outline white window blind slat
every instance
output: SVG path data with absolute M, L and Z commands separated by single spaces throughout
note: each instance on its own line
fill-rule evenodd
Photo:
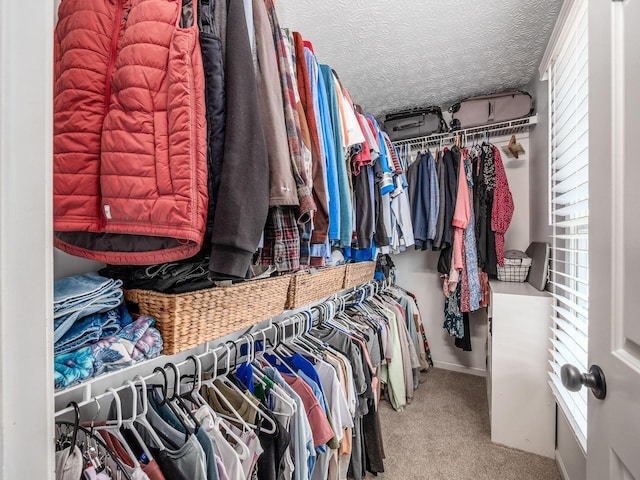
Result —
M 556 135 L 564 137 L 567 135 L 560 135 L 564 132 L 569 132 L 573 129 L 578 132 L 582 130 L 583 126 L 583 121 L 587 115 L 588 111 L 588 77 L 586 76 L 588 64 L 580 65 L 575 68 L 583 70 L 577 74 L 585 73 L 584 77 L 578 77 L 581 83 L 577 85 L 575 83 L 566 87 L 567 91 L 571 96 L 564 97 L 564 101 L 555 103 L 556 110 L 555 112 L 559 127 Z M 569 118 L 573 118 L 571 123 L 565 123 Z M 560 92 L 562 96 L 567 92 Z
M 553 292 L 552 295 L 555 299 L 559 301 L 571 310 L 575 311 L 578 314 L 585 318 L 588 318 L 588 314 L 587 310 L 571 300 L 562 295 Z
M 588 154 L 587 150 L 588 146 L 588 132 L 585 131 L 580 138 L 580 145 L 578 142 L 574 142 L 568 146 L 576 147 L 566 154 L 558 157 L 554 164 L 554 169 L 552 172 L 552 180 L 555 182 L 559 182 L 566 179 L 572 175 L 575 171 L 588 165 Z M 558 148 L 562 148 L 562 146 L 558 146 Z
M 579 233 L 575 234 L 552 234 L 552 238 L 564 240 L 588 240 L 588 233 Z
M 558 167 L 567 163 L 565 157 L 571 159 L 577 156 L 587 148 L 588 148 L 588 133 L 586 129 L 588 128 L 588 122 L 584 122 L 581 129 L 578 124 L 575 128 L 570 129 L 568 137 L 564 138 L 557 136 L 554 139 L 554 144 L 556 149 L 554 153 L 555 159 L 559 161 Z M 557 121 L 561 121 L 559 118 Z
M 589 226 L 589 219 L 588 215 L 583 217 L 579 217 L 573 219 L 558 221 L 555 222 L 556 227 L 560 228 L 564 228 L 584 226 Z
M 578 277 L 571 275 L 569 275 L 563 272 L 555 270 L 552 270 L 551 273 L 555 276 L 560 276 L 564 278 L 565 280 L 570 281 L 581 284 L 582 285 L 588 286 L 588 276 L 584 278 L 582 277 Z M 569 250 L 567 251 L 574 252 L 580 252 L 577 250 Z
M 574 202 L 581 201 L 588 198 L 589 188 L 588 182 L 585 182 L 574 189 L 564 194 L 559 195 L 552 199 L 552 204 L 557 206 L 558 205 L 567 205 Z
M 555 318 L 554 321 L 556 325 L 573 338 L 579 347 L 586 353 L 588 350 L 588 336 L 584 333 L 579 330 L 576 326 L 569 322 L 561 318 Z
M 553 52 L 548 72 L 550 89 L 549 102 L 550 128 L 549 185 L 549 217 L 552 233 L 550 284 L 553 299 L 551 336 L 550 385 L 558 404 L 568 419 L 585 450 L 587 435 L 587 394 L 584 388 L 579 392 L 570 392 L 561 384 L 561 369 L 564 364 L 573 364 L 582 371 L 587 371 L 588 362 L 589 256 L 588 238 L 589 222 L 589 61 L 587 2 L 575 2 L 567 24 L 565 40 Z
M 578 137 L 588 125 L 588 78 L 586 77 L 581 80 L 582 84 L 577 87 L 579 90 L 575 92 L 575 96 L 568 99 L 569 101 L 563 104 L 556 104 L 557 109 L 555 111 L 558 128 L 554 133 L 554 138 L 566 138 L 570 133 L 574 133 Z M 559 123 L 565 122 L 571 117 L 571 123 Z
M 559 263 L 557 264 L 575 266 L 575 262 L 573 261 L 565 261 L 558 258 L 553 259 L 554 264 Z M 585 265 L 578 265 L 575 270 L 579 270 L 581 272 L 586 272 L 588 273 L 588 267 Z M 552 266 L 552 271 L 556 271 L 557 273 L 557 268 L 554 270 Z M 579 277 L 583 279 L 582 273 L 581 273 Z M 588 277 L 589 276 L 585 277 L 584 278 L 588 278 Z
M 588 182 L 588 165 L 585 165 L 571 176 L 564 180 L 556 183 L 552 187 L 552 193 L 566 193 L 578 187 L 584 183 Z
M 558 216 L 565 216 L 587 212 L 588 214 L 589 207 L 589 203 L 587 199 L 572 203 L 568 203 L 561 206 L 552 210 L 552 214 Z M 558 205 L 555 206 L 558 207 Z
M 563 293 L 583 300 L 583 301 L 588 302 L 588 295 L 581 293 L 577 290 L 568 286 L 552 281 L 551 284 L 555 287 L 563 291 Z
M 566 348 L 562 355 L 582 371 L 588 371 L 588 357 L 587 352 L 580 348 L 580 345 L 567 333 L 560 329 L 551 327 L 551 331 L 557 337 L 552 342 L 555 346 L 560 345 L 562 346 L 557 348 Z
M 575 87 L 576 81 L 587 75 L 587 72 L 576 69 L 576 66 L 582 66 L 587 64 L 588 57 L 587 42 L 581 43 L 579 42 L 585 38 L 583 37 L 575 41 L 565 56 L 558 59 L 556 69 L 557 74 L 556 81 L 556 85 L 558 85 L 557 94 L 554 100 L 558 103 L 562 103 L 566 99 L 565 93 L 570 92 L 569 87 Z

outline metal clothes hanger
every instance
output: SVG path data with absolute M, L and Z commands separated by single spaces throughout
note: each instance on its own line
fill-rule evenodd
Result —
M 84 436 L 84 441 L 80 442 L 86 446 L 92 441 L 91 445 L 95 445 L 98 451 L 96 456 L 88 457 L 83 453 L 83 459 L 86 463 L 84 466 L 92 465 L 101 471 L 108 475 L 108 478 L 131 480 L 131 477 L 119 459 L 107 446 L 102 440 L 96 436 L 88 429 L 80 425 L 80 409 L 77 403 L 72 401 L 66 405 L 74 408 L 74 422 L 62 421 L 56 421 L 56 426 L 61 433 L 61 437 L 65 438 L 63 442 L 58 442 L 57 447 L 69 448 L 73 449 L 78 445 L 80 433 Z M 69 434 L 62 433 L 62 428 L 71 429 L 71 435 L 69 441 Z M 109 462 L 103 461 L 99 461 L 101 456 L 104 459 L 109 458 Z M 114 472 L 112 467 L 116 467 Z

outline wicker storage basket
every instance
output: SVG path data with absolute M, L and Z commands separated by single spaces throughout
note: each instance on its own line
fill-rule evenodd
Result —
M 344 283 L 344 288 L 351 288 L 371 280 L 374 278 L 376 262 L 371 261 L 367 262 L 359 262 L 346 264 L 346 269 Z
M 163 354 L 174 354 L 235 332 L 278 314 L 284 310 L 289 286 L 290 276 L 276 277 L 239 283 L 228 287 L 219 287 L 178 294 L 168 294 L 147 290 L 134 289 L 123 292 L 127 303 L 137 305 L 139 313 L 154 317 L 157 321 L 156 326 L 162 335 L 164 347 Z
M 286 309 L 294 309 L 322 299 L 342 290 L 343 286 L 345 271 L 345 265 L 342 266 L 322 268 L 312 273 L 307 272 L 297 273 L 291 276 Z

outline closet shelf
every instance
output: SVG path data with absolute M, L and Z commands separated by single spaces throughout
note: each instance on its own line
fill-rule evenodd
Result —
M 506 136 L 521 133 L 529 130 L 530 126 L 537 124 L 538 119 L 536 115 L 531 116 L 506 122 L 495 123 L 454 131 L 407 139 L 393 142 L 397 149 L 404 146 L 413 147 L 422 147 L 438 145 L 442 142 L 446 144 L 455 140 L 458 135 L 465 137 L 487 134 L 491 136 Z
M 143 361 L 118 370 L 103 374 L 54 392 L 56 417 L 74 410 L 66 406 L 71 400 L 76 401 L 81 407 L 95 401 L 94 397 L 104 395 L 110 386 L 120 391 L 130 387 L 123 383 L 135 375 L 143 376 L 146 382 L 155 377 L 154 369 L 170 362 L 175 363 L 179 369 L 195 365 L 188 357 L 197 356 L 208 369 L 212 360 L 212 351 L 220 358 L 229 350 L 225 341 L 230 337 L 224 337 L 173 355 L 162 355 L 153 359 Z M 255 340 L 266 338 L 288 338 L 298 334 L 300 322 L 306 322 L 306 315 L 299 315 L 299 310 L 283 311 L 279 316 L 252 325 L 247 329 L 239 329 L 233 333 L 237 335 L 236 341 L 250 332 Z M 343 311 L 348 302 L 356 300 L 361 301 L 378 292 L 387 289 L 392 283 L 387 280 L 370 280 L 351 288 L 342 289 L 324 300 L 306 306 L 304 310 L 311 313 L 311 320 L 315 321 L 320 314 L 321 306 L 331 302 L 333 312 Z

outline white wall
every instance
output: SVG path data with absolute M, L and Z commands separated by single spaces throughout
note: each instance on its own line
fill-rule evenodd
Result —
M 56 280 L 73 275 L 92 271 L 96 271 L 105 266 L 105 264 L 95 261 L 70 255 L 58 249 L 54 249 L 54 276 Z
M 393 260 L 397 267 L 397 278 L 398 284 L 414 293 L 417 298 L 435 366 L 442 368 L 465 371 L 480 375 L 485 375 L 486 359 L 486 316 L 479 312 L 472 314 L 470 319 L 472 352 L 464 352 L 454 346 L 454 338 L 449 336 L 443 328 L 444 314 L 444 297 L 442 293 L 442 284 L 437 271 L 438 252 L 410 250 L 394 256 Z
M 442 293 L 442 286 L 437 269 L 438 252 L 426 251 L 416 251 L 411 249 L 393 257 L 397 270 L 398 283 L 416 294 L 435 364 L 439 367 L 464 371 L 484 376 L 486 368 L 486 349 L 487 321 L 484 309 L 472 314 L 470 319 L 472 352 L 465 352 L 455 347 L 454 340 L 443 330 L 444 312 L 444 297 Z M 531 152 L 528 134 L 520 134 L 515 137 L 522 145 L 526 152 L 517 159 L 508 157 L 502 152 L 502 157 L 515 205 L 513 220 L 505 238 L 505 249 L 516 249 L 524 251 L 529 244 L 530 234 L 529 212 L 530 208 L 530 187 L 529 176 Z M 506 145 L 510 137 L 496 137 L 489 140 L 499 147 Z

